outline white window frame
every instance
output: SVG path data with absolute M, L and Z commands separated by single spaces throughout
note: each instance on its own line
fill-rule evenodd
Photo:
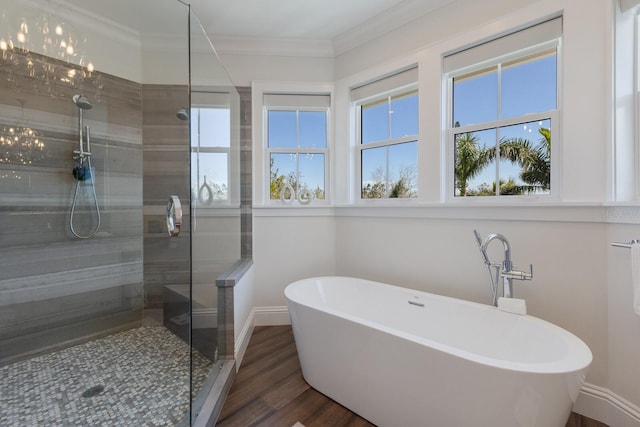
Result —
M 634 163 L 635 179 L 634 178 L 635 189 L 634 200 L 640 200 L 640 8 L 637 1 L 632 1 L 635 5 L 634 11 L 635 15 L 633 25 L 634 36 L 633 63 L 633 79 L 634 103 L 633 110 L 635 119 L 634 121 L 635 125 L 632 130 L 634 136 L 632 136 L 635 149 Z
M 418 97 L 418 101 L 420 105 L 420 94 L 417 75 L 419 69 L 414 65 L 407 69 L 398 71 L 387 77 L 383 77 L 370 83 L 362 85 L 351 90 L 352 109 L 355 113 L 355 183 L 355 197 L 356 203 L 395 203 L 399 201 L 418 200 L 420 196 L 420 188 L 418 188 L 416 197 L 406 198 L 362 198 L 362 154 L 364 150 L 386 147 L 415 141 L 417 146 L 416 163 L 416 186 L 419 182 L 420 132 L 420 125 L 418 121 L 418 132 L 414 135 L 362 144 L 362 107 L 377 102 L 390 102 L 392 98 L 400 95 L 414 93 Z M 388 192 L 389 183 L 388 164 L 386 169 L 385 186 Z M 378 87 L 382 90 L 377 91 Z
M 445 184 L 443 200 L 456 203 L 481 202 L 507 202 L 515 200 L 556 201 L 560 199 L 561 179 L 560 163 L 562 125 L 561 121 L 562 113 L 562 68 L 562 35 L 559 38 L 512 51 L 486 60 L 479 60 L 473 64 L 452 70 L 443 72 L 443 84 L 446 89 L 446 119 L 445 138 L 443 151 L 445 155 L 444 180 Z M 494 129 L 537 121 L 550 119 L 552 128 L 551 161 L 551 186 L 549 194 L 529 194 L 504 196 L 500 195 L 490 196 L 466 197 L 455 196 L 455 135 L 463 133 Z M 555 49 L 556 55 L 556 109 L 538 113 L 529 113 L 513 117 L 457 127 L 453 127 L 453 81 L 455 77 L 496 66 L 500 68 L 503 64 Z M 496 39 L 508 41 L 511 34 Z M 501 88 L 501 83 L 499 78 L 497 91 L 499 96 Z M 520 36 L 521 32 L 514 32 L 515 36 Z M 537 27 L 534 25 L 528 28 Z
M 330 186 L 329 177 L 331 129 L 331 94 L 325 93 L 274 93 L 268 92 L 263 94 L 263 97 L 273 95 L 284 98 L 291 97 L 292 101 L 291 105 L 269 105 L 265 102 L 262 109 L 263 133 L 263 146 L 264 170 L 263 175 L 265 192 L 263 196 L 266 203 L 272 205 L 300 206 L 307 205 L 330 205 Z M 271 199 L 270 184 L 271 175 L 270 160 L 272 154 L 291 154 L 298 156 L 308 154 L 321 154 L 324 158 L 324 199 L 313 199 L 308 201 L 299 194 L 287 194 L 285 200 L 279 199 Z M 299 112 L 324 112 L 326 127 L 326 139 L 324 148 L 300 147 L 290 147 L 286 148 L 270 147 L 268 139 L 269 133 L 269 111 L 281 111 L 296 112 L 296 122 L 299 126 Z M 313 106 L 311 102 L 304 106 L 306 98 L 315 96 L 328 97 L 328 106 Z M 299 161 L 296 161 L 296 176 L 300 176 Z M 309 189 L 312 193 L 314 189 Z
M 640 0 L 621 0 L 613 4 L 614 26 L 614 36 L 613 40 L 614 50 L 614 101 L 612 106 L 613 116 L 612 143 L 608 148 L 611 161 L 609 165 L 608 175 L 610 182 L 607 188 L 607 199 L 612 202 L 628 202 L 640 200 Z

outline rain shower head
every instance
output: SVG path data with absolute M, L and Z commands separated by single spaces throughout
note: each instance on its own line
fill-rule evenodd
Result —
M 189 120 L 189 115 L 188 111 L 186 107 L 182 107 L 177 111 L 176 116 L 178 119 L 186 121 L 187 120 Z
M 72 97 L 73 102 L 75 103 L 78 108 L 83 109 L 91 109 L 93 106 L 89 99 L 84 95 L 81 95 L 77 94 Z

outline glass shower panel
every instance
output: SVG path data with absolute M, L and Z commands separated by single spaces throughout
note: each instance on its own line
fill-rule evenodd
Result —
M 211 368 L 213 361 L 191 355 L 191 248 L 189 170 L 189 125 L 178 112 L 189 105 L 188 43 L 189 7 L 176 0 L 97 1 L 69 0 L 60 3 L 0 0 L 0 390 L 0 418 L 3 426 L 34 425 L 187 425 L 190 419 L 191 365 Z M 169 195 L 180 196 L 185 212 L 182 235 L 169 239 L 164 215 Z M 100 22 L 86 21 L 91 16 L 101 16 Z
M 219 324 L 224 307 L 224 298 L 219 297 L 215 280 L 226 272 L 241 258 L 240 233 L 240 97 L 215 52 L 212 43 L 192 9 L 190 40 L 191 102 L 190 106 L 192 229 L 192 342 L 193 361 L 197 361 L 203 356 L 214 363 L 206 382 L 201 386 L 196 382 L 201 375 L 198 365 L 194 363 L 192 375 L 193 379 L 194 417 L 208 392 L 221 365 L 218 356 L 219 337 L 228 326 Z

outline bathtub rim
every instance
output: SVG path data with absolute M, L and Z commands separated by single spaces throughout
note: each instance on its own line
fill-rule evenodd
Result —
M 455 357 L 461 358 L 470 362 L 502 369 L 533 374 L 567 374 L 585 370 L 591 365 L 593 358 L 590 348 L 578 337 L 566 329 L 547 321 L 531 315 L 522 315 L 504 312 L 504 315 L 523 317 L 560 335 L 567 344 L 566 356 L 558 360 L 542 362 L 517 362 L 512 360 L 489 357 L 445 344 L 428 338 L 418 336 L 337 310 L 331 307 L 311 305 L 295 298 L 292 291 L 306 282 L 335 279 L 346 280 L 353 280 L 390 287 L 401 292 L 424 295 L 436 299 L 474 307 L 475 309 L 497 311 L 497 307 L 461 299 L 418 290 L 350 276 L 316 276 L 295 281 L 286 286 L 284 292 L 288 305 L 292 303 L 325 313 L 378 330 L 384 333 L 398 336 L 404 339 L 445 352 Z M 293 317 L 290 312 L 293 327 Z

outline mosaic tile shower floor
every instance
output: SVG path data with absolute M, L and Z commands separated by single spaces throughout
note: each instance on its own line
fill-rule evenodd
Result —
M 143 326 L 49 354 L 22 361 L 0 368 L 0 423 L 3 427 L 70 426 L 174 426 L 180 422 L 189 409 L 189 359 L 188 346 L 162 326 Z M 212 362 L 194 351 L 193 363 L 194 371 L 194 386 L 196 391 L 206 378 L 212 366 Z M 82 397 L 91 387 L 103 386 L 104 390 L 92 397 Z

